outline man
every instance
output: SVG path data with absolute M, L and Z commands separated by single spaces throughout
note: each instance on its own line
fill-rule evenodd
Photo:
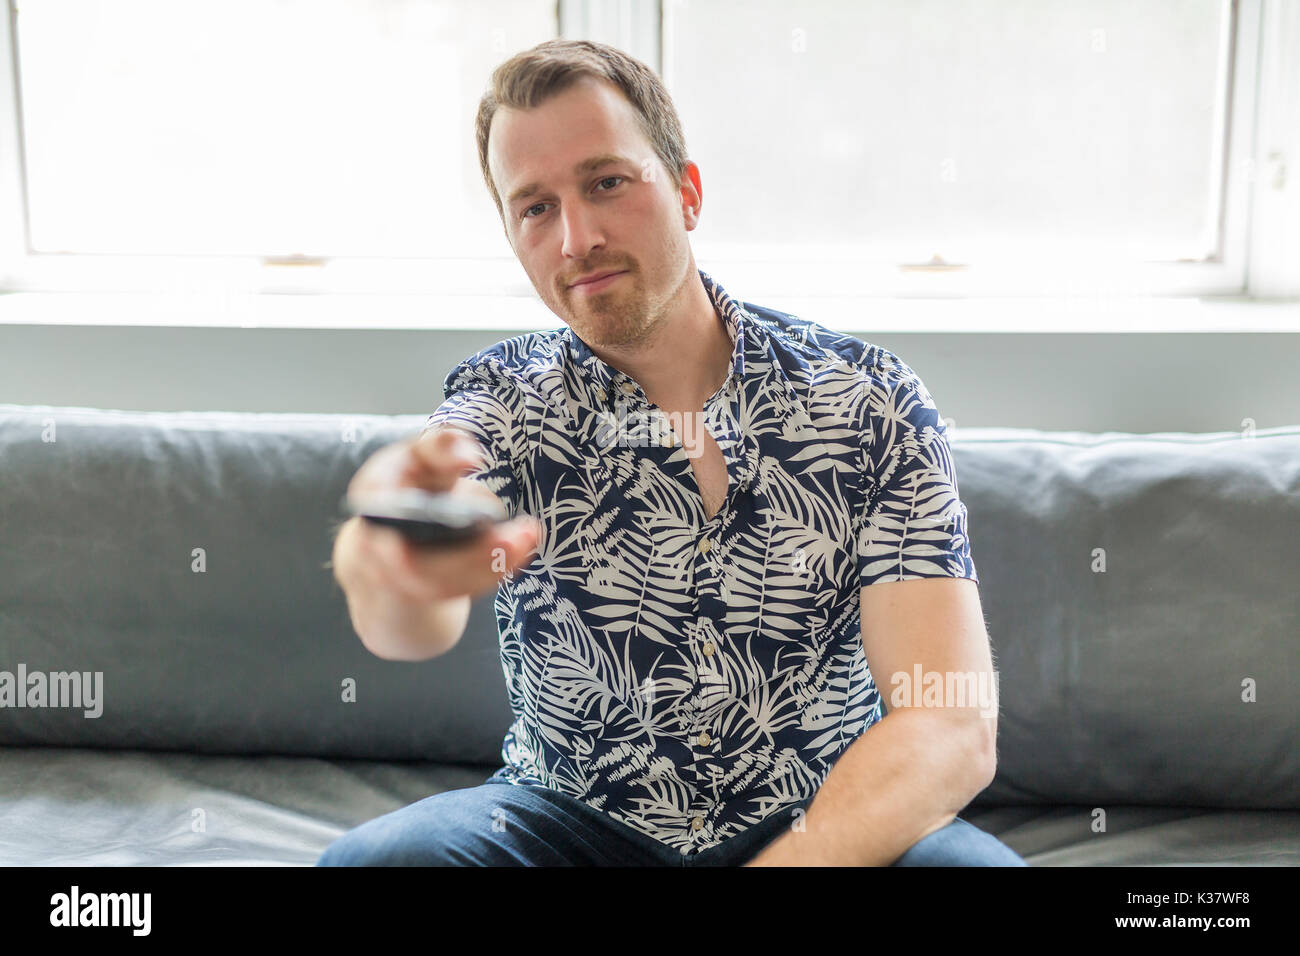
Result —
M 359 635 L 380 656 L 415 660 L 446 651 L 463 634 L 471 594 L 500 585 L 495 604 L 513 722 L 503 741 L 503 766 L 481 786 L 443 792 L 360 826 L 330 845 L 320 864 L 1026 865 L 1010 848 L 955 816 L 993 778 L 997 704 L 895 693 L 883 718 L 880 694 L 915 674 L 992 678 L 992 660 L 945 428 L 920 378 L 888 350 L 734 297 L 696 266 L 687 235 L 699 222 L 703 188 L 668 95 L 651 69 L 609 46 L 581 41 L 548 41 L 501 64 L 479 108 L 477 138 L 482 169 L 512 248 L 542 299 L 568 328 L 510 338 L 465 360 L 446 378 L 445 398 L 419 437 L 389 448 L 353 482 L 399 481 L 497 501 L 514 521 L 455 553 L 415 550 L 388 531 L 344 528 L 335 561 Z M 466 458 L 453 445 L 465 433 L 477 440 Z

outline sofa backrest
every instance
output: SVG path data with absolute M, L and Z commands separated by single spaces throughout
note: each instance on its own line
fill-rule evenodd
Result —
M 964 429 L 954 434 L 953 451 L 961 497 L 968 504 L 973 557 L 1000 678 L 999 772 L 976 804 L 1109 803 L 1250 808 L 1300 808 L 1300 426 L 1218 433 L 1089 434 L 1011 429 Z
M 344 596 L 329 567 L 339 500 L 356 470 L 380 446 L 417 433 L 426 416 L 150 412 L 0 405 L 0 670 L 103 672 L 103 715 L 87 719 L 83 709 L 0 709 L 0 743 L 477 762 L 494 762 L 511 717 L 497 650 L 490 595 L 475 601 L 472 628 L 452 652 L 426 663 L 389 662 L 367 652 L 351 627 Z
M 328 565 L 339 499 L 357 468 L 382 445 L 417 433 L 426 416 L 146 412 L 0 404 L 0 672 L 102 674 L 99 717 L 74 707 L 0 707 L 0 744 L 110 747 L 499 764 L 501 739 L 510 722 L 491 594 L 475 600 L 466 637 L 445 656 L 421 664 L 381 661 L 361 646 Z M 1220 434 L 1097 435 L 1010 429 L 953 429 L 950 435 L 1000 681 L 998 775 L 977 804 L 1119 802 L 1244 807 L 1299 807 L 1300 593 L 1300 427 Z

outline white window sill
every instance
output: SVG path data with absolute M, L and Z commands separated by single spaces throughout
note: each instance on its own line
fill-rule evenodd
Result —
M 17 293 L 0 294 L 0 325 L 52 325 L 381 330 L 501 331 L 514 333 L 560 328 L 565 324 L 536 297 L 437 296 L 433 295 L 276 294 L 193 297 L 124 293 Z M 1292 332 L 1300 332 L 1300 300 L 1255 301 L 1234 297 L 1092 297 L 969 298 L 896 298 L 883 297 L 773 298 L 755 303 L 815 321 L 829 328 L 855 334 L 917 332 L 929 333 Z

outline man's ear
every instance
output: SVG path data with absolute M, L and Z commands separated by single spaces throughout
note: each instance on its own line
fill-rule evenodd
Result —
M 700 210 L 702 206 L 702 184 L 700 180 L 699 167 L 693 162 L 688 161 L 681 174 L 682 181 L 680 191 L 684 225 L 688 232 L 698 227 L 700 219 Z

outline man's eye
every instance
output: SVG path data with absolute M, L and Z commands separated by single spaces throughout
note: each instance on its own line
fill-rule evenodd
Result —
M 597 186 L 601 185 L 608 182 L 613 181 L 620 183 L 625 180 L 623 176 L 611 176 L 605 177 L 598 181 Z M 529 213 L 538 208 L 546 205 L 546 203 L 539 203 L 525 209 L 522 213 L 522 218 L 535 218 L 534 216 L 530 216 Z M 610 187 L 611 189 L 617 187 Z

